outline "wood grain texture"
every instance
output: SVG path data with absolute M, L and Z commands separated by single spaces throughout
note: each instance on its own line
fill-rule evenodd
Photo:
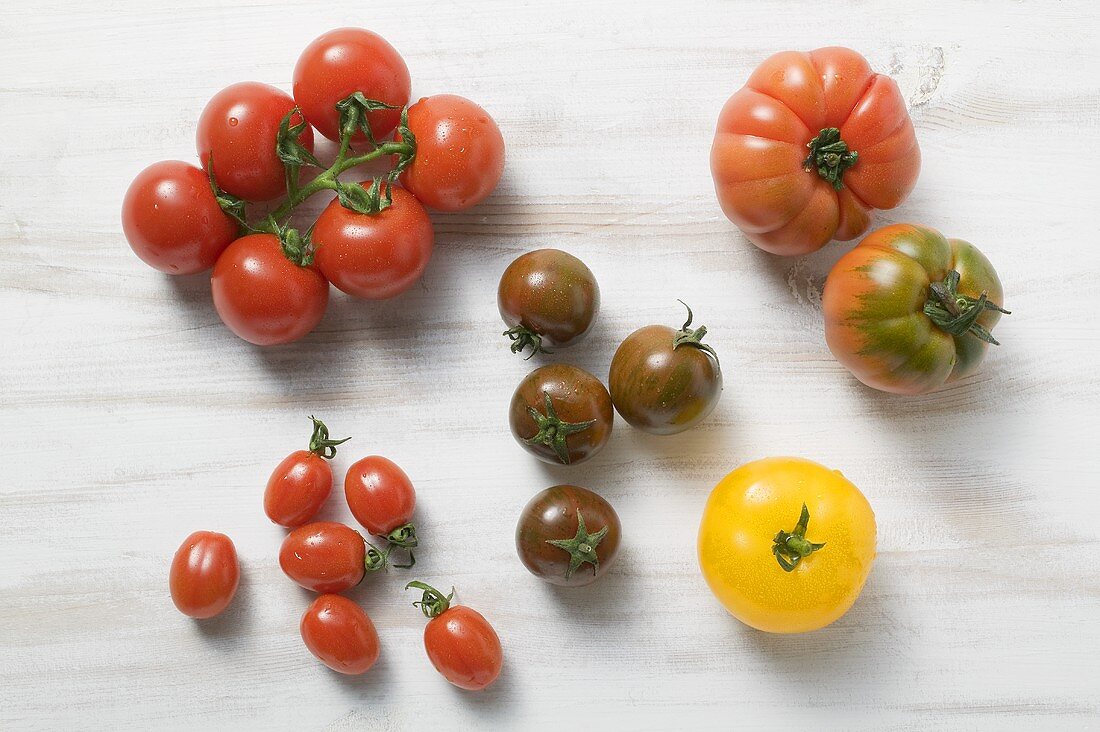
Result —
M 441 728 L 747 729 L 799 725 L 807 729 L 1074 729 L 1100 726 L 1100 475 L 1096 446 L 1100 408 L 1097 233 L 1100 12 L 1094 2 L 785 2 L 406 2 L 395 5 L 201 1 L 179 6 L 112 0 L 86 4 L 13 0 L 0 8 L 0 336 L 2 343 L 0 534 L 0 727 L 7 729 L 408 729 L 437 721 Z M 505 179 L 492 199 L 468 213 L 437 217 L 437 253 L 421 285 L 397 300 L 373 305 L 337 296 L 317 332 L 291 347 L 259 351 L 229 334 L 212 310 L 205 277 L 170 280 L 141 265 L 122 240 L 118 211 L 125 186 L 150 161 L 194 157 L 193 124 L 206 99 L 228 83 L 251 78 L 288 87 L 295 57 L 313 36 L 338 25 L 366 25 L 386 36 L 409 60 L 416 95 L 450 91 L 477 99 L 499 122 L 509 146 Z M 706 158 L 719 106 L 770 52 L 849 44 L 897 79 L 911 106 L 925 164 L 912 198 L 877 222 L 918 221 L 978 244 L 997 265 L 1013 312 L 996 330 L 1002 342 L 976 377 L 929 396 L 901 399 L 862 388 L 828 354 L 821 329 L 820 284 L 845 244 L 793 261 L 759 253 L 723 218 L 714 199 Z M 420 492 L 418 578 L 446 587 L 494 621 L 506 647 L 503 679 L 482 696 L 452 690 L 426 663 L 421 622 L 396 570 L 355 590 L 382 634 L 383 660 L 363 679 L 339 678 L 307 656 L 296 627 L 309 597 L 281 575 L 275 558 L 283 532 L 263 518 L 259 501 L 268 470 L 305 440 L 312 411 L 352 440 L 335 461 L 337 475 L 359 455 L 382 452 L 406 468 Z M 562 356 L 604 377 L 616 343 L 638 325 L 679 320 L 677 297 L 688 297 L 726 368 L 726 394 L 701 428 L 672 438 L 648 437 L 620 423 L 606 451 L 571 471 L 537 464 L 511 442 L 504 414 L 513 388 L 530 366 L 506 352 L 494 300 L 496 280 L 514 255 L 547 244 L 579 254 L 600 278 L 604 308 L 590 340 Z M 696 569 L 694 538 L 705 495 L 722 475 L 747 459 L 796 453 L 840 469 L 864 490 L 878 514 L 880 555 L 862 599 L 833 627 L 804 637 L 771 637 L 738 625 L 712 599 Z M 548 484 L 569 481 L 597 489 L 617 507 L 625 529 L 621 559 L 602 582 L 584 590 L 554 590 L 526 573 L 513 554 L 513 525 L 526 499 Z M 201 527 L 230 533 L 243 559 L 240 598 L 223 618 L 196 625 L 173 611 L 166 570 L 181 538 Z M 323 515 L 351 520 L 336 499 Z

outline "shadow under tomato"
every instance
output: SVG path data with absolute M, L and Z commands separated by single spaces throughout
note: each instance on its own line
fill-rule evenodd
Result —
M 201 636 L 210 641 L 215 641 L 219 644 L 227 643 L 235 645 L 245 643 L 253 617 L 253 586 L 246 569 L 242 567 L 238 588 L 230 605 L 220 614 L 212 618 L 191 621 Z
M 852 674 L 858 673 L 864 693 L 874 696 L 874 685 L 896 684 L 896 679 L 910 677 L 914 674 L 912 646 L 919 640 L 916 634 L 898 627 L 897 622 L 898 613 L 891 600 L 888 577 L 879 565 L 873 572 L 860 597 L 846 614 L 829 626 L 813 632 L 796 634 L 774 634 L 753 629 L 727 614 L 729 632 L 745 652 L 739 663 L 750 668 L 757 666 L 784 677 L 805 696 L 804 701 L 827 704 L 850 700 Z M 868 674 L 863 670 L 883 667 L 883 659 L 889 659 L 890 674 Z
M 515 707 L 518 702 L 520 688 L 510 667 L 507 648 L 505 651 L 501 674 L 492 685 L 480 691 L 472 691 L 461 689 L 441 679 L 440 683 L 446 684 L 452 698 L 462 705 L 488 727 L 498 728 L 508 720 L 514 719 Z
M 212 327 L 225 328 L 214 307 L 211 294 L 210 270 L 192 275 L 161 275 L 171 289 L 171 301 L 192 320 L 195 328 Z
M 633 594 L 635 584 L 632 570 L 636 552 L 625 540 L 620 546 L 613 564 L 591 584 L 573 587 L 554 585 L 530 574 L 528 582 L 541 587 L 543 596 L 556 605 L 570 622 L 582 622 L 586 627 L 601 626 L 624 628 L 632 622 L 632 614 L 623 612 L 623 598 Z M 591 568 L 585 565 L 590 573 Z
M 382 685 L 392 683 L 392 667 L 387 650 L 383 644 L 378 660 L 370 669 L 362 674 L 353 675 L 343 674 L 323 666 L 320 661 L 314 658 L 307 649 L 302 648 L 310 662 L 320 665 L 333 682 L 347 690 L 357 694 L 382 688 Z

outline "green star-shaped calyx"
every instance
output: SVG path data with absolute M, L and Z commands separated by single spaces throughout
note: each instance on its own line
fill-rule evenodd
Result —
M 579 567 L 586 562 L 592 565 L 594 574 L 599 572 L 599 559 L 596 552 L 596 548 L 609 531 L 607 525 L 593 534 L 588 533 L 581 510 L 577 508 L 577 515 L 578 528 L 575 536 L 571 539 L 551 540 L 545 540 L 550 544 L 566 551 L 570 554 L 570 561 L 565 576 L 566 580 L 570 579 Z
M 532 437 L 524 441 L 526 445 L 545 445 L 553 449 L 562 464 L 571 464 L 566 440 L 568 436 L 585 430 L 594 425 L 596 420 L 591 420 L 579 423 L 564 422 L 557 415 L 551 398 L 548 392 L 543 391 L 545 412 L 545 416 L 534 407 L 528 406 L 528 413 L 538 428 L 538 432 Z

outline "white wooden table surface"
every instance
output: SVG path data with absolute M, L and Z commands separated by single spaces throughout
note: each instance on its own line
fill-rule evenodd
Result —
M 1098 360 L 1100 11 L 1094 2 L 667 2 L 419 2 L 386 3 L 195 2 L 173 10 L 151 2 L 11 2 L 0 5 L 0 333 L 2 370 L 0 504 L 0 728 L 131 729 L 689 728 L 1083 728 L 1100 726 L 1100 505 Z M 318 331 L 292 346 L 258 351 L 223 329 L 210 303 L 207 278 L 168 279 L 143 266 L 126 246 L 118 224 L 121 195 L 138 170 L 157 159 L 192 159 L 195 118 L 212 93 L 234 81 L 256 78 L 288 88 L 297 53 L 318 33 L 346 24 L 380 31 L 408 59 L 416 95 L 453 91 L 479 101 L 499 122 L 509 147 L 505 177 L 493 198 L 466 214 L 436 216 L 437 251 L 422 285 L 395 301 L 371 305 L 336 295 Z M 914 195 L 877 222 L 918 221 L 979 244 L 1000 270 L 1012 314 L 996 330 L 1002 342 L 976 377 L 931 396 L 904 399 L 861 388 L 825 349 L 819 300 L 824 275 L 846 244 L 797 260 L 758 253 L 718 211 L 707 166 L 712 129 L 722 103 L 769 53 L 849 44 L 897 79 L 911 107 L 925 162 Z M 384 453 L 406 468 L 419 490 L 418 523 L 425 541 L 414 576 L 449 588 L 497 625 L 507 656 L 502 680 L 481 696 L 453 690 L 428 666 L 405 573 L 370 578 L 351 595 L 366 606 L 382 634 L 383 660 L 364 678 L 339 678 L 308 656 L 297 629 L 308 595 L 284 578 L 275 560 L 283 532 L 264 518 L 259 497 L 273 464 L 303 443 L 314 411 L 339 435 L 355 435 L 334 463 L 337 474 L 362 454 Z M 539 465 L 511 441 L 505 415 L 511 391 L 530 365 L 507 353 L 495 304 L 496 279 L 517 253 L 549 244 L 582 256 L 601 282 L 604 307 L 592 338 L 562 356 L 604 377 L 616 343 L 638 325 L 680 320 L 676 297 L 688 298 L 722 357 L 727 386 L 717 413 L 699 429 L 671 438 L 647 437 L 619 421 L 608 449 L 573 470 Z M 865 491 L 878 515 L 879 557 L 864 593 L 847 617 L 817 634 L 777 638 L 742 627 L 713 600 L 696 569 L 695 536 L 704 499 L 716 481 L 743 461 L 782 453 L 806 456 L 841 470 Z M 596 488 L 619 510 L 625 547 L 608 577 L 584 591 L 555 590 L 527 574 L 515 557 L 512 535 L 519 509 L 536 490 L 565 480 Z M 174 611 L 167 590 L 167 565 L 181 539 L 196 528 L 230 533 L 242 558 L 243 579 L 235 605 L 220 619 L 196 625 Z M 323 516 L 351 520 L 336 493 Z

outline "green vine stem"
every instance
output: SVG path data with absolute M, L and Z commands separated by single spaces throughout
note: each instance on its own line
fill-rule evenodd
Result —
M 710 345 L 701 342 L 708 330 L 705 326 L 700 326 L 694 329 L 690 328 L 693 318 L 693 314 L 691 309 L 683 300 L 678 300 L 687 310 L 687 317 L 686 321 L 680 330 L 675 335 L 673 341 L 673 350 L 682 346 L 694 347 L 709 354 L 718 362 L 718 355 Z
M 381 109 L 396 109 L 391 105 L 368 99 L 360 92 L 356 92 L 335 105 L 341 114 L 341 135 L 339 151 L 333 163 L 304 185 L 300 185 L 300 169 L 305 166 L 320 168 L 322 164 L 298 139 L 308 125 L 297 106 L 281 120 L 275 143 L 276 151 L 285 168 L 286 198 L 260 222 L 254 226 L 248 223 L 246 213 L 247 202 L 220 189 L 214 177 L 212 159 L 206 163 L 211 188 L 220 207 L 239 223 L 243 233 L 268 233 L 279 237 L 285 256 L 299 266 L 309 266 L 313 261 L 313 247 L 310 238 L 312 227 L 303 234 L 289 226 L 288 220 L 297 207 L 320 191 L 331 190 L 336 192 L 341 205 L 362 214 L 377 214 L 392 204 L 392 185 L 399 173 L 411 164 L 416 152 L 415 138 L 408 126 L 407 108 L 403 109 L 397 132 L 401 137 L 401 141 L 376 142 L 371 132 L 367 114 Z M 358 183 L 346 183 L 338 179 L 340 175 L 357 166 L 386 156 L 398 156 L 389 174 L 374 180 L 371 186 L 365 188 Z M 352 137 L 361 130 L 373 149 L 356 155 L 351 147 Z
M 545 416 L 532 406 L 528 406 L 528 413 L 537 426 L 538 431 L 534 436 L 525 440 L 526 445 L 544 445 L 552 448 L 562 464 L 568 465 L 571 461 L 566 440 L 569 435 L 581 432 L 593 426 L 597 420 L 575 423 L 565 422 L 558 417 L 549 392 L 543 391 Z
M 414 553 L 409 549 L 409 562 L 405 564 L 399 564 L 391 562 L 389 558 L 393 550 L 396 545 L 388 543 L 386 549 L 379 549 L 370 542 L 366 542 L 366 553 L 364 562 L 365 568 L 368 572 L 373 572 L 386 569 L 389 565 L 397 568 L 406 569 L 415 566 L 416 561 Z
M 813 543 L 805 538 L 810 516 L 807 506 L 803 503 L 802 508 L 798 522 L 792 532 L 780 530 L 775 537 L 772 549 L 773 554 L 784 571 L 791 572 L 797 567 L 803 558 L 824 547 L 826 543 Z
M 804 169 L 808 171 L 814 170 L 838 191 L 843 188 L 842 177 L 845 171 L 857 163 L 859 155 L 857 151 L 849 150 L 847 143 L 841 139 L 839 128 L 824 128 L 807 145 L 810 151 L 803 163 Z
M 416 533 L 415 526 L 410 522 L 398 527 L 390 532 L 384 537 L 390 545 L 406 549 L 414 548 L 418 546 L 418 538 Z
M 989 344 L 1000 345 L 989 330 L 977 323 L 977 320 L 984 311 L 991 310 L 1004 314 L 1012 313 L 987 299 L 987 293 L 983 292 L 977 299 L 957 293 L 961 277 L 957 271 L 951 270 L 942 282 L 932 282 L 929 287 L 930 294 L 922 310 L 936 326 L 954 336 L 961 336 L 968 333 Z
M 565 575 L 565 579 L 569 580 L 583 563 L 588 563 L 592 565 L 594 575 L 599 572 L 599 558 L 595 550 L 610 529 L 606 526 L 593 534 L 588 533 L 581 510 L 577 508 L 577 514 L 578 528 L 575 536 L 569 539 L 553 540 L 546 540 L 547 543 L 564 550 L 570 554 L 570 560 Z
M 528 360 L 538 353 L 550 354 L 553 353 L 542 346 L 542 337 L 536 333 L 521 325 L 518 325 L 504 332 L 503 335 L 507 336 L 512 342 L 510 346 L 510 350 L 513 354 L 522 352 L 525 348 L 530 347 L 532 352 L 523 360 Z
M 329 431 L 326 425 L 320 420 L 311 415 L 309 418 L 313 424 L 313 430 L 309 444 L 309 451 L 325 459 L 331 460 L 336 454 L 336 447 L 351 439 L 350 437 L 337 440 L 331 439 Z
M 419 607 L 426 617 L 431 618 L 437 617 L 448 609 L 454 596 L 453 586 L 449 595 L 444 595 L 433 587 L 417 580 L 406 584 L 405 590 L 415 588 L 423 591 L 422 599 L 413 603 L 413 605 Z

